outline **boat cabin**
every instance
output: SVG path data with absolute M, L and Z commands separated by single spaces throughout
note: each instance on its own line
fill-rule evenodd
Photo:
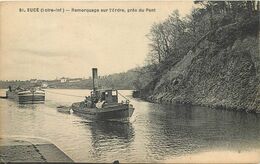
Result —
M 101 102 L 103 101 L 107 103 L 118 103 L 118 91 L 113 89 L 99 89 L 101 90 L 96 90 L 91 92 L 91 97 L 93 98 L 92 101 L 93 99 L 95 104 L 96 103 L 99 101 Z

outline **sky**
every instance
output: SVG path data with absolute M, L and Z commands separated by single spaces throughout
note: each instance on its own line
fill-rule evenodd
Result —
M 34 78 L 41 79 L 52 79 L 64 77 L 87 77 L 91 76 L 91 68 L 98 67 L 99 76 L 122 72 L 143 65 L 147 54 L 149 50 L 149 41 L 146 36 L 148 34 L 152 24 L 160 22 L 167 18 L 172 11 L 178 9 L 182 17 L 189 14 L 193 5 L 192 1 L 167 1 L 163 2 L 1 2 L 0 9 L 0 80 L 26 80 Z M 63 13 L 57 12 L 19 12 L 20 7 L 22 9 L 32 8 L 49 9 L 62 8 L 69 10 L 73 8 L 80 9 L 99 9 L 119 8 L 127 10 L 132 8 L 139 9 L 155 9 L 155 12 L 136 12 L 132 13 L 114 12 L 101 13 L 85 12 L 67 12 Z

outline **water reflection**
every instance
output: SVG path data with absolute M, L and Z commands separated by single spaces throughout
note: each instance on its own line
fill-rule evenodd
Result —
M 30 109 L 35 110 L 40 108 L 44 106 L 44 104 L 20 104 L 17 102 L 11 99 L 4 99 L 4 101 L 1 101 L 1 106 L 6 107 L 18 109 Z
M 151 154 L 153 154 L 156 160 L 163 160 L 165 157 L 182 154 L 186 154 L 202 150 L 208 150 L 212 148 L 240 150 L 247 150 L 247 149 L 260 147 L 260 131 L 256 132 L 255 129 L 259 128 L 260 123 L 259 116 L 252 114 L 248 114 L 237 112 L 221 110 L 216 110 L 200 107 L 178 105 L 174 106 L 166 105 L 153 105 L 149 106 L 152 110 L 148 114 L 148 119 L 153 123 L 148 125 L 149 132 L 149 141 L 146 145 Z
M 40 107 L 38 106 L 40 105 L 33 104 L 18 104 L 17 107 L 19 109 L 30 109 L 35 110 Z
M 82 121 L 82 122 L 86 127 L 86 128 L 90 130 L 91 134 L 92 156 L 96 159 L 94 160 L 98 162 L 111 161 L 113 159 L 118 159 L 118 153 L 129 148 L 131 144 L 134 140 L 135 132 L 134 134 L 134 129 L 132 125 L 133 124 L 129 122 L 127 123 L 121 122 L 99 121 L 87 122 L 89 121 Z
M 112 159 L 118 159 L 118 155 L 117 157 L 118 152 L 122 151 L 123 150 L 127 150 L 131 144 L 134 140 L 135 134 L 133 126 L 131 122 L 108 121 L 92 120 L 88 119 L 85 117 L 79 114 L 74 113 L 72 114 L 82 119 L 80 122 L 80 124 L 85 126 L 86 130 L 89 130 L 91 134 L 91 141 L 92 149 L 91 154 L 92 152 L 92 158 L 94 158 L 96 162 L 103 162 L 105 161 L 114 162 L 110 160 Z
M 101 136 L 103 137 L 101 138 L 110 139 L 115 138 L 123 140 L 126 143 L 130 142 L 134 136 L 134 130 L 132 124 L 133 123 L 127 122 L 129 123 L 118 122 L 102 121 L 100 122 L 92 122 L 88 123 L 93 135 L 93 137 L 98 138 Z

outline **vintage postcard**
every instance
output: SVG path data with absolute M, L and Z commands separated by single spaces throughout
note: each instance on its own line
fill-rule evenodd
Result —
M 259 28 L 259 1 L 191 1 L 52 1 L 20 1 L 0 2 L 0 150 L 0 163 L 16 162 L 105 163 L 260 163 L 260 77 Z

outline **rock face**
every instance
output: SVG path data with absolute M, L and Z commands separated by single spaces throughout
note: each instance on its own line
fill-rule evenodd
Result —
M 187 103 L 197 105 L 204 105 L 217 108 L 222 108 L 248 111 L 255 112 L 260 112 L 260 65 L 259 42 L 259 35 L 258 20 L 239 24 L 228 25 L 218 29 L 213 32 L 205 39 L 185 56 L 184 56 L 182 60 L 176 64 L 164 74 L 162 76 L 155 84 L 152 93 L 144 96 L 147 100 L 160 103 Z

